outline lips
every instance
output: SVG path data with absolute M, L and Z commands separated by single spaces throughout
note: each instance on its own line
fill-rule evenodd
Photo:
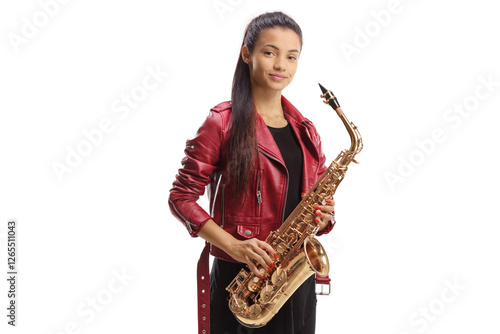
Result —
M 277 74 L 269 74 L 270 77 L 277 81 L 280 81 L 285 79 L 287 77 Z

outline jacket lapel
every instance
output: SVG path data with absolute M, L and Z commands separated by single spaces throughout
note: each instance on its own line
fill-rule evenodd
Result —
M 303 192 L 307 192 L 312 185 L 316 180 L 316 171 L 318 167 L 319 153 L 317 148 L 314 143 L 310 133 L 308 124 L 311 123 L 282 95 L 282 105 L 287 119 L 298 141 L 302 151 L 304 162 L 303 167 L 302 184 Z M 286 167 L 279 149 L 262 117 L 257 112 L 257 130 L 258 148 L 263 154 L 267 155 L 276 160 Z
M 257 132 L 258 146 L 259 150 L 277 160 L 285 167 L 285 164 L 278 147 L 264 121 L 261 116 L 257 112 Z
M 303 117 L 301 113 L 287 100 L 282 95 L 282 103 L 288 120 L 301 147 L 303 155 L 303 163 L 302 186 L 303 192 L 307 192 L 312 185 L 316 180 L 316 171 L 318 167 L 319 156 L 318 151 L 314 143 L 307 125 L 309 121 Z

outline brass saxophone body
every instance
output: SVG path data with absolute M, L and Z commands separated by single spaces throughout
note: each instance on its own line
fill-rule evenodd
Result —
M 348 166 L 352 162 L 357 163 L 354 158 L 362 149 L 362 139 L 355 125 L 347 119 L 333 94 L 320 85 L 325 103 L 329 104 L 337 113 L 350 135 L 351 145 L 349 149 L 342 151 L 321 176 L 278 230 L 271 232 L 265 241 L 275 249 L 277 256 L 274 267 L 271 272 L 266 271 L 262 280 L 246 269 L 241 270 L 226 289 L 229 293 L 229 307 L 238 321 L 244 326 L 254 328 L 261 327 L 267 324 L 299 286 L 309 277 L 315 273 L 320 276 L 325 277 L 329 272 L 329 263 L 327 255 L 321 244 L 314 236 L 318 230 L 314 206 L 318 203 L 326 204 L 325 200 L 331 198 L 335 193 L 338 186 L 343 179 Z

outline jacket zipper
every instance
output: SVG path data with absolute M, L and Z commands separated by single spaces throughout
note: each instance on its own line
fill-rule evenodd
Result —
M 278 223 L 277 229 L 278 228 L 279 228 L 284 220 L 284 216 L 286 207 L 287 196 L 288 190 L 288 184 L 289 174 L 287 169 L 286 166 L 277 159 L 262 151 L 259 152 L 261 152 L 266 156 L 271 159 L 278 162 L 279 163 L 285 168 L 286 174 L 286 184 L 285 199 L 283 203 L 283 209 L 281 217 L 281 219 Z
M 176 204 L 172 201 L 169 202 L 172 204 L 172 205 L 177 214 L 184 220 L 185 225 L 188 230 L 191 235 L 193 232 L 191 225 L 191 224 L 177 208 L 175 205 Z
M 261 176 L 262 170 L 260 170 L 258 171 L 257 184 L 257 213 L 256 211 L 257 216 L 261 216 L 261 205 L 262 201 L 261 188 Z

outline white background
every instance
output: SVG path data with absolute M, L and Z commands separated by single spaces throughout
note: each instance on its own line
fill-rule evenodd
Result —
M 318 127 L 328 162 L 349 145 L 349 138 L 338 117 L 319 98 L 318 82 L 333 90 L 348 117 L 359 127 L 366 146 L 349 170 L 336 195 L 337 225 L 330 235 L 319 238 L 327 250 L 331 261 L 332 294 L 318 300 L 317 333 L 370 333 L 498 333 L 499 296 L 498 244 L 498 138 L 500 79 L 498 34 L 500 23 L 492 1 L 320 1 L 188 1 L 73 1 L 53 7 L 54 1 L 1 2 L 0 123 L 0 245 L 1 253 L 0 314 L 2 333 L 196 333 L 195 267 L 204 241 L 190 238 L 183 225 L 171 216 L 167 203 L 168 193 L 183 156 L 185 140 L 192 138 L 211 107 L 229 98 L 231 82 L 245 26 L 251 18 L 265 11 L 283 10 L 302 26 L 305 43 L 294 82 L 282 93 Z M 18 303 L 16 328 L 7 325 L 6 236 L 9 218 L 18 222 Z M 107 118 L 113 126 L 72 169 L 58 178 L 53 163 L 65 164 L 69 150 L 85 146 L 85 133 L 94 130 Z M 126 117 L 114 108 L 124 94 L 138 93 L 149 68 L 168 73 Z M 349 56 L 341 50 L 348 44 L 358 49 Z M 51 16 L 43 13 L 43 3 L 52 3 Z M 453 111 L 454 105 L 466 110 L 466 118 Z M 392 187 L 386 177 L 399 175 Z M 124 282 L 114 279 L 118 272 L 124 274 Z M 440 142 L 429 143 L 437 131 Z M 488 89 L 480 79 L 493 82 Z

